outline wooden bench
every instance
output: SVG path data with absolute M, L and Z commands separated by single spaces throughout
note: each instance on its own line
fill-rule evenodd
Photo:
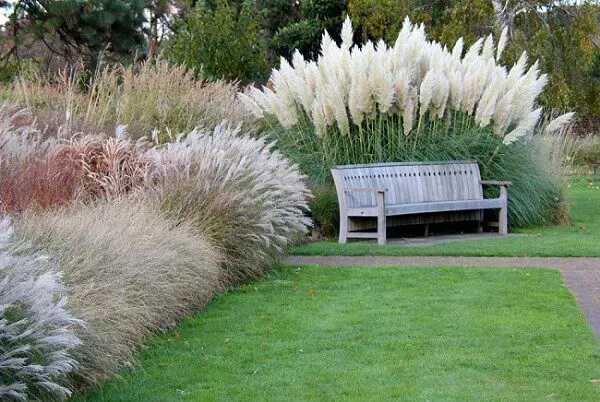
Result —
M 357 165 L 341 165 L 330 169 L 336 186 L 340 212 L 340 228 L 339 243 L 345 243 L 348 238 L 377 238 L 379 244 L 386 244 L 386 228 L 395 217 L 410 217 L 409 223 L 431 223 L 431 217 L 440 213 L 451 216 L 445 221 L 468 220 L 478 220 L 480 226 L 483 220 L 483 209 L 500 209 L 498 225 L 500 234 L 507 234 L 507 187 L 513 183 L 506 181 L 481 181 L 479 167 L 476 161 L 450 161 L 441 162 L 384 163 Z M 491 199 L 484 199 L 482 185 L 494 185 L 500 187 L 500 197 Z M 377 228 L 376 232 L 363 231 L 369 228 Z M 420 216 L 425 218 L 412 219 Z

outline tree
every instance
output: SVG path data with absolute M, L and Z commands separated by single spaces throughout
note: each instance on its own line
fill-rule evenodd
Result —
M 209 76 L 217 78 L 240 79 L 263 79 L 268 75 L 268 66 L 266 56 L 266 48 L 263 41 L 259 23 L 254 12 L 247 4 L 239 5 L 231 4 L 220 0 L 214 10 L 204 6 L 199 6 L 185 18 L 183 22 L 177 29 L 167 51 L 167 55 L 172 60 L 200 70 Z
M 360 33 L 360 37 L 362 41 L 383 39 L 390 42 L 395 40 L 402 25 L 404 17 L 407 16 L 413 21 L 424 22 L 431 31 L 437 26 L 447 10 L 451 5 L 449 0 L 349 0 L 348 11 L 353 24 Z
M 145 41 L 143 33 L 143 25 L 146 21 L 144 12 L 148 5 L 147 0 L 20 0 L 14 7 L 13 15 L 23 21 L 28 34 L 32 34 L 46 45 L 47 49 L 54 54 L 64 57 L 67 61 L 72 62 L 80 58 L 84 60 L 88 69 L 95 70 L 101 54 L 118 59 L 145 54 Z
M 339 36 L 343 18 L 346 13 L 347 5 L 346 0 L 301 0 L 299 3 L 300 11 L 298 20 L 281 27 L 278 30 L 271 40 L 270 44 L 274 52 L 283 57 L 290 58 L 294 50 L 298 49 L 306 58 L 313 59 L 317 57 L 319 49 L 321 36 L 326 29 L 334 39 L 339 39 Z

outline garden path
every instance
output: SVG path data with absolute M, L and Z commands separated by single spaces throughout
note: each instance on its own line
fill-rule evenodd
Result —
M 439 257 L 417 256 L 398 257 L 386 256 L 291 256 L 286 262 L 290 264 L 308 264 L 338 266 L 358 265 L 364 266 L 484 266 L 504 268 L 543 268 L 560 270 L 565 281 L 574 295 L 588 322 L 595 334 L 600 338 L 600 258 L 570 258 L 548 257 Z

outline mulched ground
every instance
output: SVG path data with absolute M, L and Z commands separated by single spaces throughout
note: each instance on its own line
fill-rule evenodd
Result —
M 292 264 L 307 264 L 341 266 L 358 265 L 363 266 L 376 265 L 413 266 L 484 266 L 504 268 L 543 268 L 560 270 L 565 281 L 576 298 L 589 324 L 596 335 L 600 338 L 600 258 L 570 258 L 548 257 L 416 257 L 366 256 L 292 256 L 286 262 Z

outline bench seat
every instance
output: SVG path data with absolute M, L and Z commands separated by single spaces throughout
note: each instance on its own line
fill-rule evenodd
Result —
M 492 199 L 448 201 L 419 203 L 410 204 L 388 205 L 385 206 L 385 212 L 386 216 L 393 216 L 414 214 L 438 212 L 464 211 L 471 210 L 494 209 L 502 208 L 502 200 L 499 198 Z M 355 217 L 377 217 L 378 213 L 376 208 L 349 208 L 347 215 Z
M 388 218 L 406 216 L 428 216 L 432 214 L 447 214 L 454 220 L 477 220 L 481 223 L 484 209 L 500 209 L 498 227 L 501 234 L 507 234 L 507 188 L 512 183 L 504 181 L 482 181 L 477 161 L 446 161 L 441 162 L 388 163 L 360 165 L 347 165 L 337 166 L 331 169 L 336 187 L 340 209 L 340 243 L 344 243 L 348 237 L 365 238 L 377 237 L 379 244 L 385 244 Z M 500 197 L 488 199 L 483 198 L 483 185 L 500 186 Z M 356 230 L 372 228 L 356 218 L 369 218 L 377 218 L 377 233 Z M 462 211 L 472 211 L 467 213 L 458 213 Z M 412 218 L 408 222 L 415 222 Z

